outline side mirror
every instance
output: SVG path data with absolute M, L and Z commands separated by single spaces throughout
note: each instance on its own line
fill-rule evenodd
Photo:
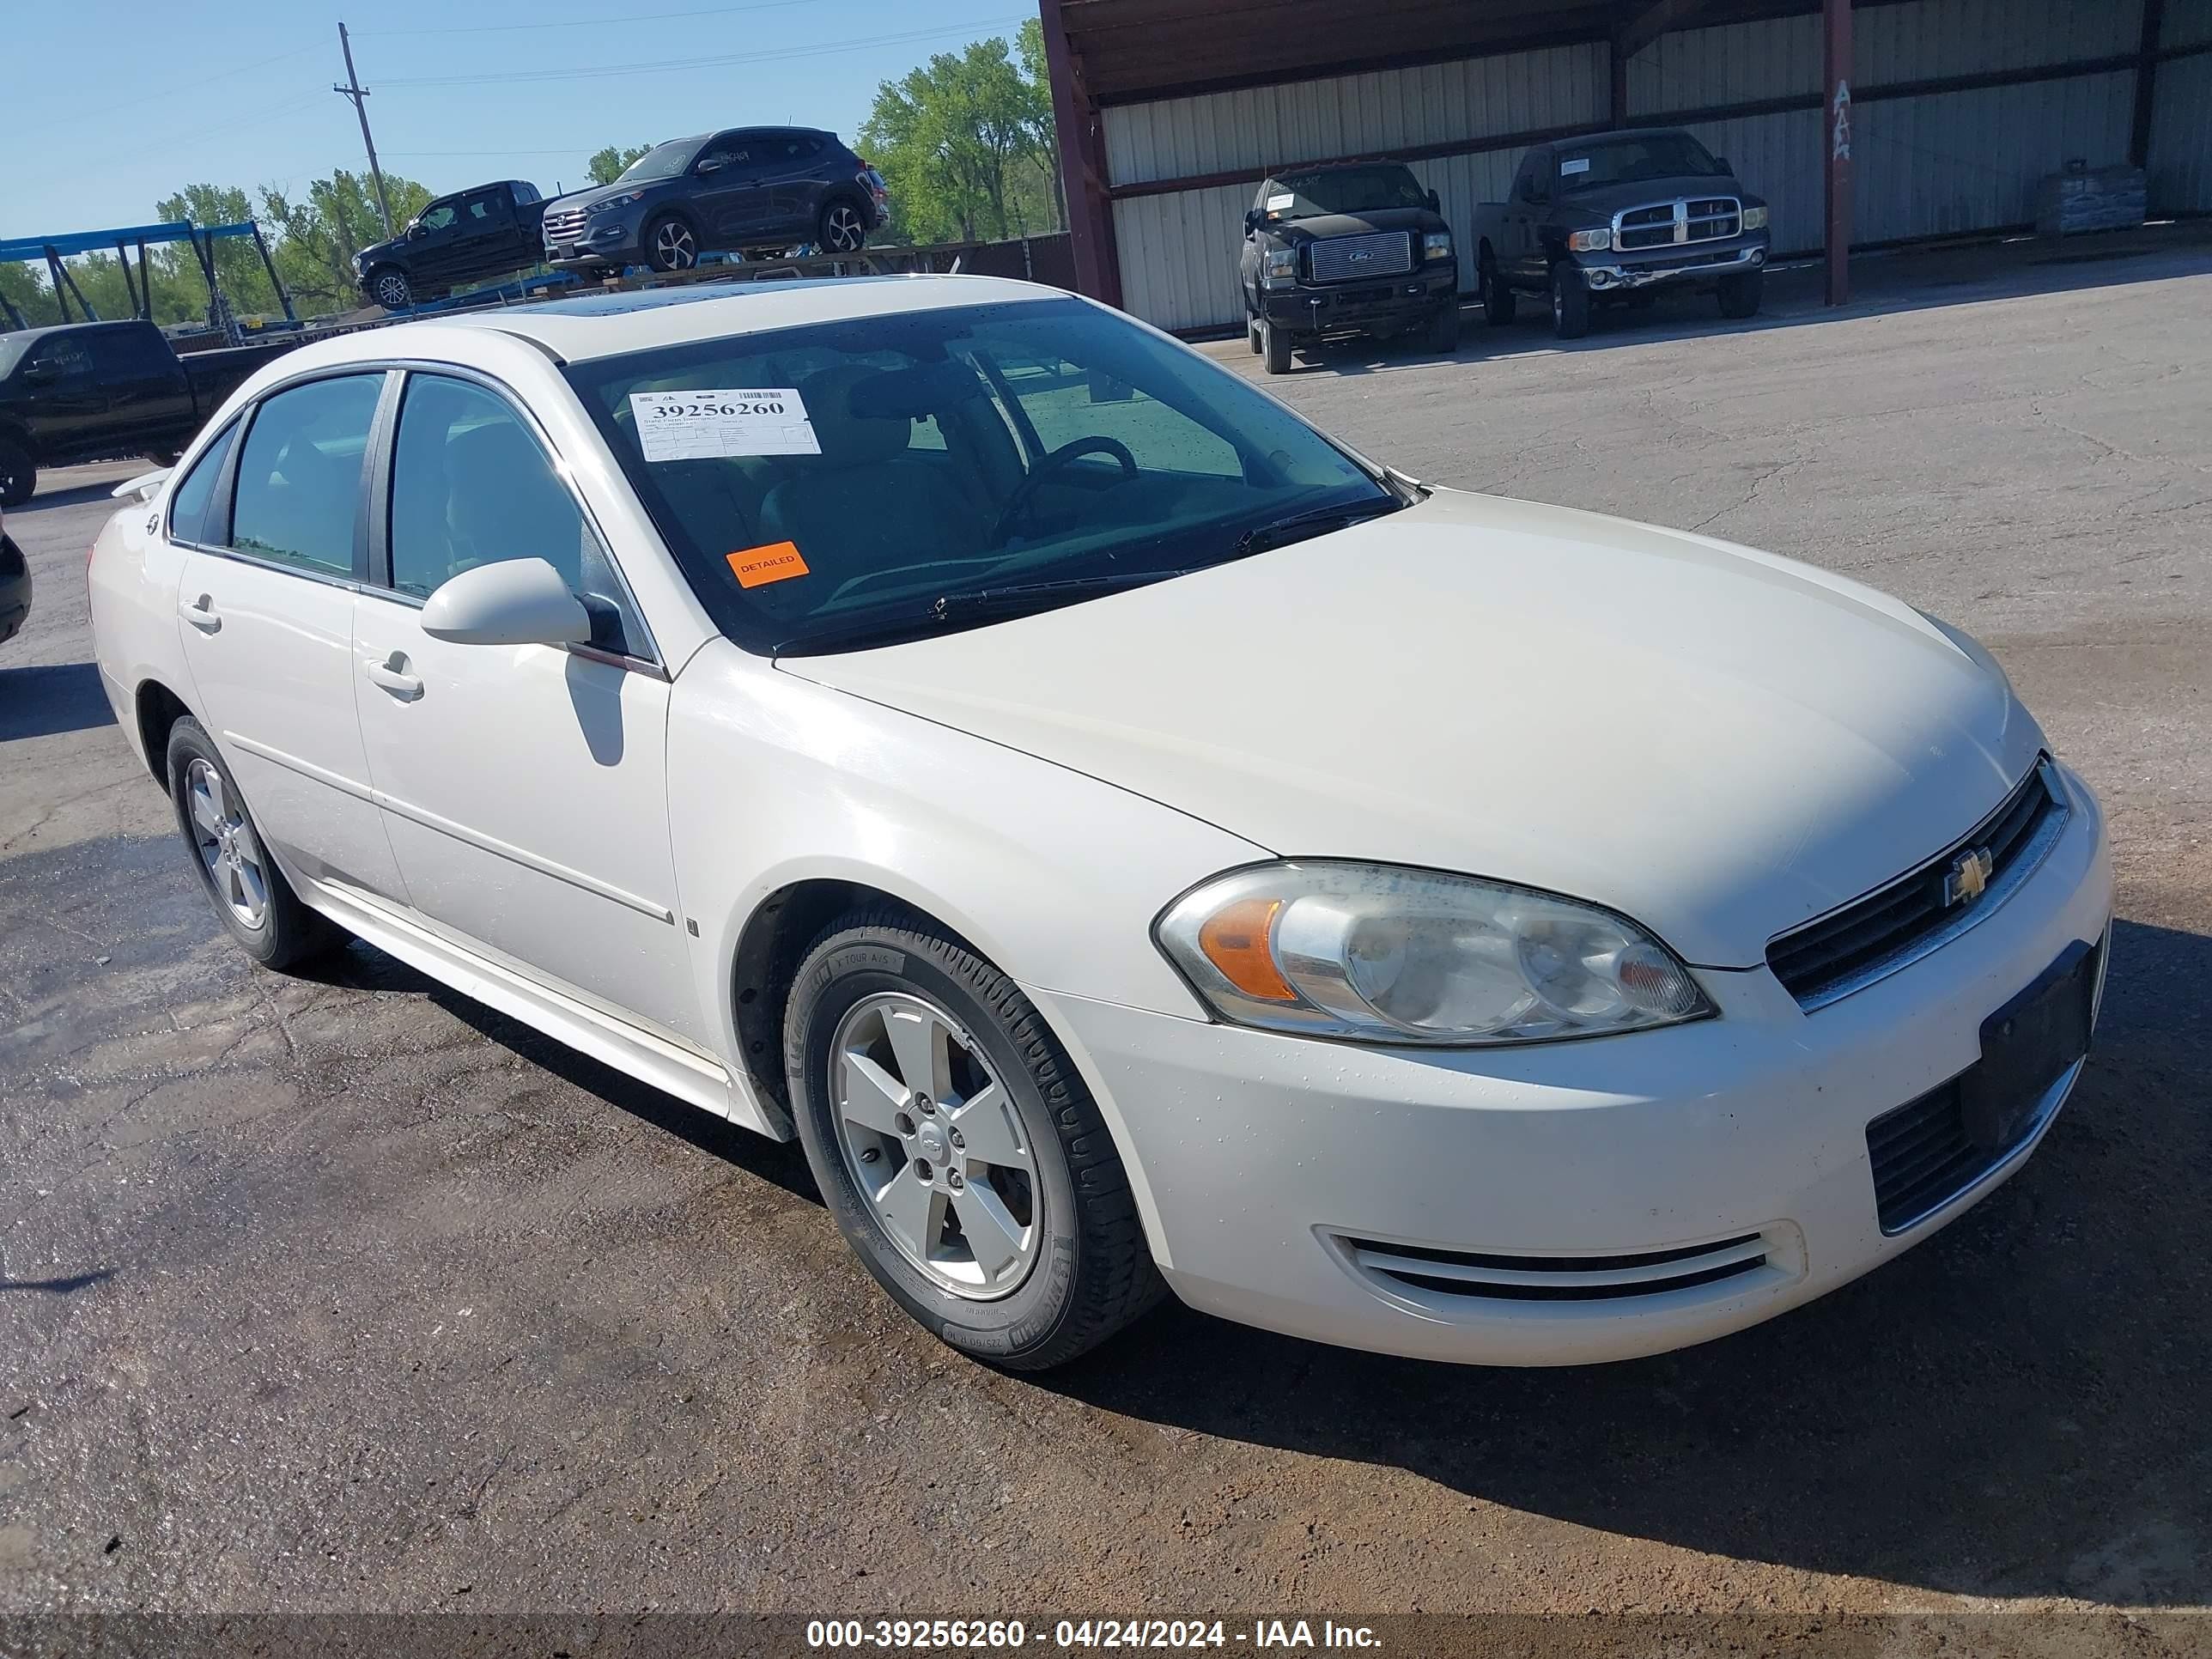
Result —
M 703 175 L 721 170 L 727 164 L 723 157 L 709 156 L 698 161 L 694 170 L 697 174 Z
M 586 608 L 550 563 L 541 558 L 526 558 L 480 566 L 453 576 L 428 596 L 422 611 L 422 629 L 432 637 L 456 643 L 495 645 L 589 643 L 592 626 Z
M 422 222 L 418 222 L 410 226 L 406 234 L 410 240 L 422 240 L 429 234 L 429 227 Z
M 1255 208 L 1247 210 L 1244 215 L 1244 228 L 1248 234 L 1255 234 L 1261 228 L 1264 216 L 1261 210 Z
M 1431 189 L 1426 192 L 1425 201 L 1428 210 L 1433 213 L 1440 213 L 1440 198 L 1437 190 Z
M 51 360 L 42 360 L 26 364 L 21 372 L 23 380 L 27 382 L 47 382 L 61 378 L 63 371 L 58 364 Z

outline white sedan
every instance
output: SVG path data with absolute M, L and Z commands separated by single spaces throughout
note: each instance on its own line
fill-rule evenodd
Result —
M 1200 1310 L 1328 1342 L 1450 1360 L 1536 1365 L 1620 1358 L 1713 1338 L 1808 1301 L 1930 1235 L 2021 1166 L 2080 1074 L 2101 988 L 2112 885 L 2104 818 L 1984 651 L 1948 626 L 1850 580 L 1702 536 L 1423 484 L 1355 454 L 1226 369 L 1105 307 L 1028 285 L 956 276 L 592 298 L 345 336 L 283 356 L 241 387 L 168 476 L 146 483 L 99 538 L 89 571 L 100 672 L 229 933 L 273 969 L 349 934 L 702 1109 L 803 1146 L 831 1214 L 884 1288 L 951 1345 L 1010 1368 L 1065 1362 L 1172 1292 Z

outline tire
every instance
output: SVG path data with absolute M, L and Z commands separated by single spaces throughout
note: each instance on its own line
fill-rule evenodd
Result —
M 406 272 L 394 266 L 376 267 L 369 275 L 367 284 L 371 296 L 376 304 L 388 312 L 402 311 L 411 307 L 415 298 L 410 281 Z
M 1451 355 L 1456 352 L 1459 339 L 1460 320 L 1457 303 L 1455 300 L 1439 308 L 1431 317 L 1424 335 L 1424 343 L 1429 351 L 1442 355 Z
M 855 254 L 866 247 L 869 233 L 866 216 L 848 197 L 836 197 L 825 203 L 817 219 L 815 241 L 818 251 L 831 255 Z
M 1717 290 L 1720 311 L 1723 317 L 1731 319 L 1746 319 L 1755 316 L 1760 308 L 1763 298 L 1763 270 L 1753 270 L 1724 277 L 1720 280 Z
M 36 489 L 37 468 L 29 449 L 13 439 L 0 437 L 0 507 L 21 507 L 32 500 Z
M 1289 333 L 1263 319 L 1259 325 L 1261 352 L 1266 373 L 1271 375 L 1280 375 L 1291 372 L 1292 366 L 1292 340 Z
M 698 262 L 699 247 L 696 234 L 688 220 L 678 215 L 670 214 L 655 219 L 646 227 L 641 239 L 647 265 L 653 270 L 663 273 L 694 269 Z
M 234 777 L 198 721 L 186 716 L 172 726 L 166 749 L 166 766 L 173 810 L 194 868 L 222 925 L 244 951 L 265 968 L 281 970 L 327 951 L 343 941 L 343 932 L 300 901 L 261 840 Z
M 1514 290 L 1501 277 L 1493 260 L 1485 258 L 1479 269 L 1480 289 L 1486 321 L 1492 326 L 1507 325 L 1514 321 L 1517 307 L 1517 297 Z
M 1583 337 L 1589 330 L 1590 313 L 1590 295 L 1587 283 L 1579 269 L 1564 260 L 1551 267 L 1550 287 L 1553 330 L 1556 338 L 1573 339 Z
M 818 1187 L 841 1231 L 873 1277 L 923 1327 L 960 1352 L 1010 1370 L 1042 1370 L 1072 1360 L 1135 1320 L 1166 1293 L 1142 1232 L 1126 1174 L 1097 1107 L 1059 1043 L 1014 981 L 926 921 L 892 906 L 855 910 L 818 937 L 797 972 L 785 1021 L 785 1065 L 800 1139 Z M 964 1114 L 990 1088 L 1006 1109 L 973 1119 Z M 916 1073 L 936 1099 L 908 1085 Z M 860 1054 L 874 1072 L 842 1059 Z

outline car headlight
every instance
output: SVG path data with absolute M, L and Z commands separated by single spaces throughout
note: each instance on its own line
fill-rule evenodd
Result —
M 1295 248 L 1265 250 L 1262 260 L 1262 278 L 1264 285 L 1272 288 L 1293 286 L 1296 280 L 1297 252 Z
M 1769 219 L 1769 208 L 1764 204 L 1743 208 L 1740 224 L 1744 230 L 1754 230 L 1766 228 Z
M 1453 252 L 1452 239 L 1449 231 L 1429 231 L 1423 234 L 1423 258 L 1427 259 L 1438 259 L 1450 258 Z
M 645 192 L 641 191 L 635 191 L 605 199 L 590 204 L 586 210 L 587 215 L 596 215 L 619 208 L 640 200 Z
M 1613 245 L 1613 234 L 1609 227 L 1571 232 L 1566 240 L 1567 247 L 1573 252 L 1592 252 L 1609 250 Z
M 1173 903 L 1155 925 L 1158 945 L 1206 1001 L 1226 1020 L 1265 1029 L 1364 1042 L 1468 1046 L 1542 1041 L 1654 1028 L 1710 1016 L 1717 1012 L 1680 958 L 1633 922 L 1595 906 L 1497 882 L 1447 873 L 1343 861 L 1297 861 L 1258 866 L 1211 879 Z

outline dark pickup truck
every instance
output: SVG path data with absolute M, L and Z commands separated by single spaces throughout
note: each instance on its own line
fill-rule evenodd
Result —
M 1525 154 L 1506 203 L 1481 204 L 1474 228 L 1479 283 L 1489 322 L 1511 322 L 1519 292 L 1547 296 L 1556 335 L 1577 338 L 1588 330 L 1592 304 L 1646 303 L 1666 288 L 1714 292 L 1724 317 L 1747 319 L 1759 309 L 1769 242 L 1767 204 L 1745 191 L 1727 164 L 1680 128 L 1622 131 L 1538 144 Z
M 462 285 L 527 269 L 539 263 L 544 204 L 535 186 L 525 181 L 507 180 L 478 186 L 429 202 L 399 235 L 362 250 L 354 259 L 363 299 L 388 311 L 404 311 L 420 301 L 440 298 Z
M 1247 215 L 1239 276 L 1248 321 L 1248 343 L 1271 374 L 1288 372 L 1294 347 L 1334 334 L 1358 332 L 1384 338 L 1416 330 L 1428 349 L 1449 353 L 1457 345 L 1457 267 L 1450 228 L 1440 215 L 1438 198 L 1400 163 L 1365 163 L 1290 171 L 1266 179 Z
M 39 468 L 79 461 L 139 455 L 167 465 L 232 390 L 264 363 L 297 343 L 293 340 L 179 356 L 155 325 L 126 320 L 65 325 L 0 334 L 0 507 L 19 505 L 31 499 Z

